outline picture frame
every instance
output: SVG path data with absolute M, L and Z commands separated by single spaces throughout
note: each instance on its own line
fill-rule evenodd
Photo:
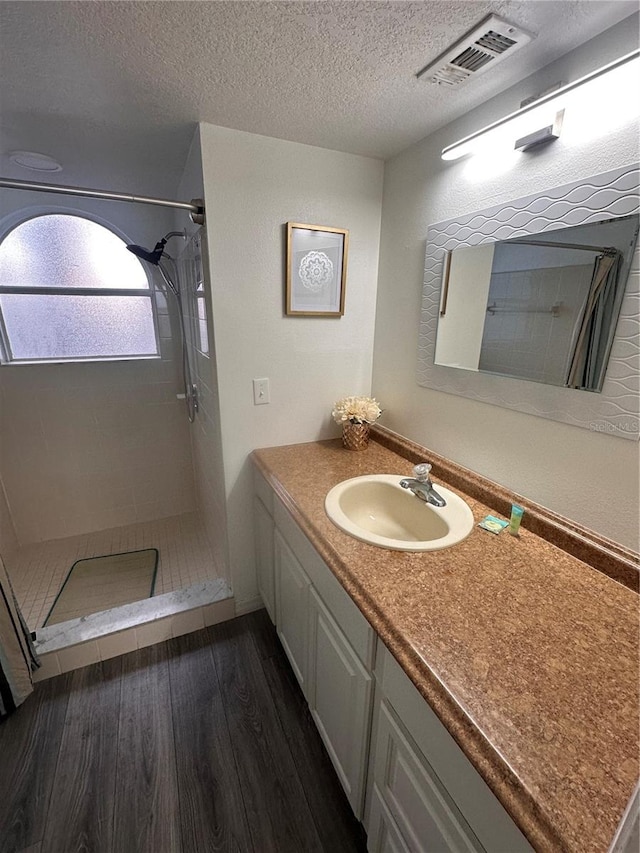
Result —
M 285 313 L 290 316 L 341 317 L 344 313 L 349 233 L 346 229 L 298 223 L 287 222 L 286 300 Z

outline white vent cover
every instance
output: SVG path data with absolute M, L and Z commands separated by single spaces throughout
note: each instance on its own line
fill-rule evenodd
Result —
M 533 39 L 535 35 L 522 29 L 495 15 L 489 15 L 476 27 L 457 42 L 448 50 L 420 71 L 416 76 L 440 85 L 457 86 L 495 66 L 502 60 L 511 55 Z

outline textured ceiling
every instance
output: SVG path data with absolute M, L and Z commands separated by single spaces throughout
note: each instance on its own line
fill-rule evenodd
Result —
M 340 2 L 226 2 L 222 0 L 158 2 L 84 0 L 80 2 L 6 2 L 0 2 L 0 173 L 31 180 L 39 176 L 11 164 L 5 154 L 14 148 L 41 151 L 58 159 L 65 168 L 50 180 L 141 192 L 174 192 L 197 120 L 334 149 L 380 157 L 390 156 L 638 10 L 637 2 L 612 0 L 528 0 L 524 2 L 435 0 L 421 2 L 344 0 Z M 491 11 L 537 33 L 539 37 L 491 71 L 453 93 L 414 78 L 416 73 Z

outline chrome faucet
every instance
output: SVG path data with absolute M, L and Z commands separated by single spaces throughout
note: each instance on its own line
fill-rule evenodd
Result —
M 413 492 L 415 496 L 426 503 L 439 507 L 444 507 L 447 503 L 435 490 L 429 475 L 432 465 L 428 463 L 424 463 L 414 466 L 413 470 L 415 477 L 400 480 L 400 486 Z

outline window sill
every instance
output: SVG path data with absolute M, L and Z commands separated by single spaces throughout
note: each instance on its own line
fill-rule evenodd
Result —
M 162 359 L 161 354 L 156 355 L 124 356 L 117 357 L 91 358 L 71 358 L 20 360 L 0 361 L 0 367 L 19 366 L 59 364 L 84 364 L 138 361 L 157 361 Z

